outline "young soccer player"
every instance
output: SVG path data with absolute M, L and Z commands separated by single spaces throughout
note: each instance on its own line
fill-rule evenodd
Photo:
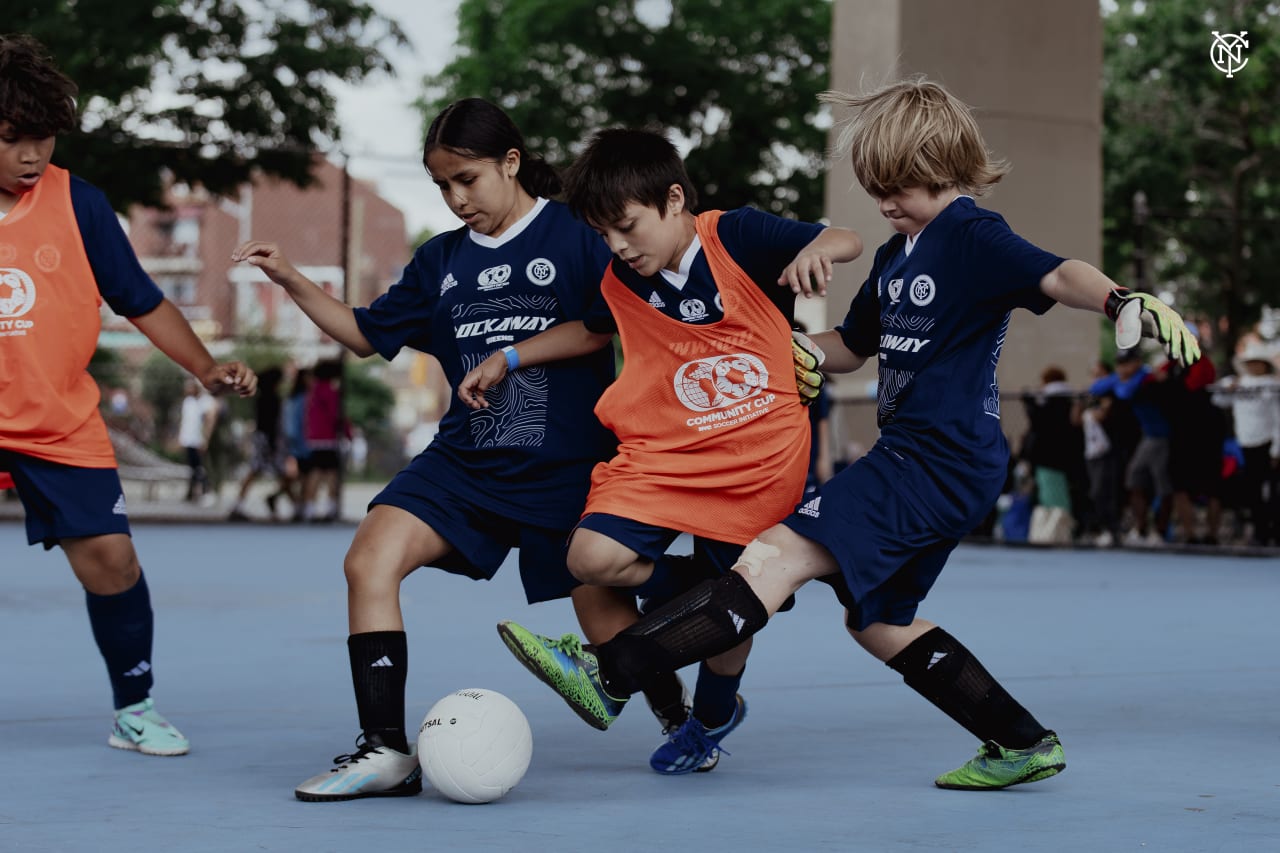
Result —
M 662 555 L 681 532 L 694 535 L 696 551 L 706 555 L 717 576 L 729 571 L 743 548 L 760 530 L 784 518 L 802 495 L 809 463 L 810 422 L 793 378 L 791 319 L 795 295 L 824 289 L 834 263 L 856 259 L 863 244 L 853 231 L 787 220 L 749 208 L 693 214 L 698 199 L 676 148 L 662 135 L 643 130 L 614 129 L 597 133 L 566 176 L 568 205 L 603 236 L 614 257 L 601 286 L 602 297 L 583 323 L 580 341 L 569 341 L 566 328 L 561 349 L 553 349 L 549 334 L 517 349 L 510 364 L 501 354 L 491 357 L 459 385 L 460 397 L 483 411 L 485 391 L 498 385 L 513 364 L 525 367 L 602 346 L 619 333 L 625 367 L 595 408 L 597 416 L 619 439 L 618 455 L 595 469 L 584 515 L 574 532 L 567 557 L 571 572 L 587 584 L 635 589 L 638 596 L 668 598 L 685 578 L 673 577 Z M 711 769 L 718 762 L 720 741 L 743 721 L 747 705 L 738 692 L 750 644 L 746 643 L 701 665 L 690 718 L 652 755 L 651 766 L 660 773 L 677 774 Z
M 355 752 L 335 759 L 335 767 L 303 782 L 294 793 L 304 801 L 326 801 L 416 794 L 422 789 L 415 742 L 404 729 L 407 644 L 399 597 L 401 581 L 422 565 L 481 579 L 492 578 L 512 548 L 518 548 L 522 581 L 530 604 L 571 595 L 585 633 L 605 640 L 637 617 L 634 597 L 580 585 L 565 568 L 564 542 L 582 510 L 593 466 L 613 453 L 617 440 L 593 417 L 592 408 L 615 374 L 612 351 L 598 349 L 581 357 L 522 371 L 493 395 L 491 407 L 475 413 L 454 398 L 433 441 L 374 498 L 345 558 L 349 616 L 349 657 L 361 731 Z M 232 258 L 257 266 L 282 287 L 321 329 L 358 355 L 392 358 L 406 345 L 437 358 L 452 386 L 494 351 L 523 343 L 539 332 L 579 321 L 596 296 L 609 253 L 592 231 L 549 197 L 560 191 L 559 177 L 549 164 L 527 152 L 521 133 L 502 110 L 487 101 L 470 97 L 449 105 L 430 124 L 424 145 L 424 165 L 449 207 L 466 225 L 419 246 L 399 281 L 367 308 L 350 308 L 301 275 L 274 244 L 252 240 L 237 249 Z M 650 686 L 648 694 L 664 727 L 684 722 L 683 687 L 674 675 Z
M 113 211 L 101 191 L 50 162 L 57 135 L 76 129 L 75 84 L 59 71 L 41 45 L 26 35 L 0 35 L 0 471 L 10 474 L 25 508 L 28 543 L 62 548 L 85 594 L 93 635 L 107 667 L 116 711 L 109 745 L 152 755 L 179 755 L 189 752 L 188 740 L 156 711 L 151 697 L 153 620 L 148 588 L 131 540 L 124 496 L 107 430 L 98 410 L 99 389 L 87 370 L 100 330 L 99 306 L 103 300 L 211 391 L 253 394 L 257 377 L 241 362 L 216 364 L 178 310 L 141 269 Z
M 1131 346 L 1138 331 L 1156 337 L 1179 362 L 1196 360 L 1199 348 L 1178 315 L 1152 296 L 1123 290 L 1090 265 L 1045 253 L 1013 233 L 1000 216 L 977 206 L 972 197 L 999 181 L 1007 166 L 991 159 L 969 109 L 936 83 L 916 78 L 858 97 L 830 94 L 829 101 L 859 110 L 844 132 L 856 175 L 896 233 L 877 251 L 870 274 L 840 327 L 813 336 L 827 371 L 850 372 L 872 357 L 879 364 L 879 439 L 872 451 L 836 476 L 783 522 L 763 532 L 745 548 L 732 573 L 684 595 L 589 652 L 546 639 L 510 622 L 498 627 L 506 642 L 527 667 L 601 725 L 609 725 L 629 696 L 652 676 L 731 649 L 762 628 L 784 600 L 811 578 L 829 579 L 847 610 L 847 627 L 857 643 L 903 676 L 905 682 L 975 735 L 983 744 L 976 758 L 935 780 L 941 788 L 994 789 L 1047 778 L 1066 766 L 1058 738 L 1008 694 L 957 639 L 915 613 L 959 539 L 982 521 L 1004 484 L 1009 452 L 1000 426 L 996 366 L 1012 309 L 1022 307 L 1042 314 L 1056 302 L 1105 313 L 1116 321 L 1120 345 Z M 576 677 L 593 689 L 572 692 L 563 686 Z

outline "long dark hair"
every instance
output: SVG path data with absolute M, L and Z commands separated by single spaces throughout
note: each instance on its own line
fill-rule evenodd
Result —
M 512 148 L 520 154 L 521 162 L 517 178 L 525 191 L 534 197 L 552 197 L 561 191 L 561 182 L 556 170 L 542 158 L 532 154 L 527 150 L 522 134 L 510 118 L 501 108 L 481 98 L 466 98 L 451 103 L 434 118 L 427 131 L 423 155 L 424 166 L 432 150 L 444 147 L 466 157 L 501 161 Z

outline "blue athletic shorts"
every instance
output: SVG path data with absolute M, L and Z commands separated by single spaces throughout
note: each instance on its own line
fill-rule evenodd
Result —
M 822 486 L 818 498 L 805 501 L 782 523 L 797 533 L 826 547 L 840 565 L 840 575 L 819 579 L 833 586 L 842 604 L 849 610 L 848 626 L 859 631 L 876 622 L 898 625 L 909 625 L 960 538 L 939 523 L 937 488 L 918 464 L 878 444 L 872 451 Z
M 124 495 L 116 468 L 86 468 L 56 463 L 0 449 L 0 469 L 11 474 L 25 511 L 25 523 L 29 545 L 41 543 L 50 550 L 62 539 L 119 533 L 130 534 Z
M 647 524 L 618 516 L 604 513 L 592 513 L 583 517 L 577 527 L 601 533 L 629 548 L 647 560 L 655 561 L 665 553 L 675 539 L 681 535 L 681 531 Z M 730 572 L 745 546 L 701 537 L 694 537 L 694 552 L 702 554 L 721 575 Z
M 479 580 L 492 580 L 513 547 L 519 549 L 519 569 L 527 600 L 531 604 L 565 597 L 580 584 L 569 572 L 566 565 L 568 530 L 558 530 L 520 523 L 440 488 L 413 468 L 406 468 L 397 474 L 386 487 L 374 497 L 368 506 L 387 505 L 403 509 L 425 522 L 455 549 L 431 567 Z

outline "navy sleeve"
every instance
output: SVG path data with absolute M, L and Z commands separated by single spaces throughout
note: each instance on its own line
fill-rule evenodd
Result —
M 826 226 L 783 218 L 751 208 L 740 208 L 723 214 L 718 223 L 717 232 L 728 253 L 774 304 L 790 325 L 794 324 L 794 309 L 796 296 L 788 287 L 778 284 L 777 280 L 782 271 L 802 249 L 815 239 Z
M 718 224 L 718 235 L 737 264 L 763 288 L 778 288 L 776 281 L 782 271 L 804 247 L 811 243 L 826 227 L 822 225 L 786 219 L 751 208 L 743 208 L 723 213 Z
M 583 317 L 584 325 L 588 331 L 599 334 L 613 334 L 617 332 L 617 326 L 605 297 L 597 291 L 597 295 L 595 299 L 585 312 Z
M 1040 290 L 1040 280 L 1065 260 L 1043 250 L 1013 232 L 998 213 L 973 220 L 967 227 L 964 265 L 980 277 L 986 298 L 998 313 L 1021 307 L 1042 315 L 1056 303 Z
M 142 268 L 109 202 L 101 190 L 72 175 L 70 191 L 72 206 L 86 255 L 102 298 L 118 315 L 128 318 L 138 317 L 153 311 L 164 299 L 163 293 Z
M 853 300 L 843 322 L 836 327 L 846 347 L 856 355 L 866 358 L 871 358 L 878 354 L 881 328 L 880 321 L 880 306 L 875 283 L 875 270 L 873 276 L 866 281 Z
M 599 323 L 598 306 L 605 304 L 600 289 L 604 273 L 611 263 L 612 254 L 604 240 L 592 230 L 583 226 L 581 259 L 577 273 L 578 286 L 572 289 L 572 293 L 561 296 L 562 309 L 567 320 L 583 320 L 590 330 L 593 319 Z M 613 322 L 606 304 L 604 317 L 607 325 Z M 599 329 L 609 333 L 615 332 L 614 328 Z
M 375 350 L 385 359 L 392 360 L 405 346 L 430 353 L 432 325 L 439 294 L 441 265 L 439 261 L 443 244 L 451 235 L 446 234 L 432 240 L 420 247 L 402 273 L 400 280 L 366 308 L 355 308 L 354 314 L 359 329 Z
M 881 329 L 879 279 L 886 260 L 898 251 L 905 239 L 898 235 L 877 249 L 871 270 L 866 281 L 854 298 L 843 322 L 836 327 L 846 347 L 856 355 L 866 358 L 876 356 L 879 350 Z

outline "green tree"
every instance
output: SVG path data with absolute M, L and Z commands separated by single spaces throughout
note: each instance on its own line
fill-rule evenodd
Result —
M 163 450 L 176 429 L 179 405 L 184 395 L 184 383 L 188 376 L 185 371 L 162 353 L 154 351 L 146 358 L 141 371 L 140 395 L 151 408 L 154 428 L 152 444 L 155 449 Z
M 428 122 L 448 101 L 467 96 L 486 97 L 506 109 L 525 135 L 532 150 L 563 166 L 590 132 L 609 125 L 662 126 L 688 145 L 687 166 L 704 209 L 735 207 L 750 203 L 771 212 L 813 220 L 822 216 L 825 131 L 819 127 L 817 94 L 827 86 L 831 20 L 830 0 L 761 0 L 747 5 L 720 0 L 672 0 L 669 19 L 659 21 L 638 13 L 636 0 L 462 0 L 459 12 L 459 55 L 437 76 L 427 79 L 428 95 L 419 104 Z
M 364 360 L 345 360 L 343 379 L 343 403 L 345 415 L 350 423 L 363 431 L 370 451 L 367 466 L 368 472 L 383 475 L 394 472 L 403 462 L 391 423 L 391 416 L 395 401 L 393 390 L 382 380 L 383 365 Z
M 375 13 L 366 0 L 153 0 L 143 3 L 112 0 L 45 0 L 5 4 L 5 30 L 30 33 L 47 47 L 63 71 L 79 85 L 83 132 L 61 138 L 54 159 L 103 189 L 120 209 L 134 202 L 158 204 L 165 169 L 179 182 L 202 185 L 217 194 L 230 192 L 257 170 L 306 185 L 313 151 L 331 147 L 339 137 L 334 96 L 329 87 L 334 79 L 354 83 L 373 73 L 391 69 L 379 46 L 405 42 L 397 23 Z
M 1133 279 L 1135 237 L 1141 235 L 1147 289 L 1174 291 L 1180 307 L 1228 318 L 1227 350 L 1244 326 L 1256 320 L 1264 304 L 1280 304 L 1280 278 L 1273 273 L 1280 263 L 1280 117 L 1275 108 L 1280 101 L 1280 6 L 1231 0 L 1161 0 L 1157 2 L 1121 2 L 1104 19 L 1104 65 L 1105 265 L 1122 283 Z M 1247 65 L 1229 78 L 1211 62 L 1214 33 L 1248 33 Z M 1143 193 L 1150 213 L 1144 228 L 1135 218 L 1135 195 Z
M 124 361 L 116 350 L 103 347 L 99 345 L 95 350 L 90 360 L 87 370 L 97 383 L 101 389 L 122 388 L 128 385 L 126 367 Z

